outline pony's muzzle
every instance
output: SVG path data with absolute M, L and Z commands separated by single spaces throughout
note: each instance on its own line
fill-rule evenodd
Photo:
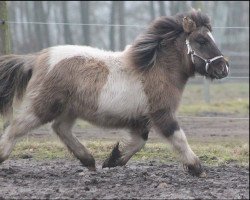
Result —
M 229 67 L 228 62 L 224 60 L 224 61 L 219 62 L 216 66 L 212 68 L 211 76 L 212 78 L 221 79 L 227 77 L 229 73 Z

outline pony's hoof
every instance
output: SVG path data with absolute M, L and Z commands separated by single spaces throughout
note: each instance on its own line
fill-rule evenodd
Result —
M 88 167 L 87 166 L 88 170 L 92 171 L 96 171 L 96 167 L 94 166 L 90 166 L 92 167 Z
M 106 167 L 110 168 L 122 165 L 121 158 L 121 153 L 119 149 L 119 141 L 114 147 L 110 155 L 104 162 L 102 166 L 102 168 L 108 168 Z
M 87 157 L 84 157 L 80 159 L 79 159 L 83 166 L 87 168 L 91 171 L 96 171 L 95 159 L 91 156 Z
M 184 171 L 188 173 L 193 176 L 200 177 L 206 177 L 206 173 L 203 171 L 200 163 L 193 165 L 189 164 L 185 164 L 183 165 Z
M 102 168 L 112 168 L 118 166 L 119 166 L 119 159 L 115 160 L 109 157 L 110 158 L 107 158 L 104 162 L 102 166 Z
M 4 162 L 7 158 L 3 157 L 0 156 L 0 164 Z
M 123 165 L 127 164 L 120 159 L 115 161 L 111 161 L 110 163 L 110 159 L 106 159 L 108 160 L 105 160 L 102 166 L 102 168 L 111 168 L 119 166 L 125 166 Z

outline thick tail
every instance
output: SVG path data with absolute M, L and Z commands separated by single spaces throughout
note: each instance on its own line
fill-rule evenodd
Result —
M 32 75 L 33 61 L 33 56 L 31 55 L 24 56 L 18 55 L 7 55 L 3 56 L 0 56 L 0 115 L 7 116 L 11 114 L 8 112 L 12 112 L 13 102 L 14 98 L 18 99 L 16 100 L 21 100 L 24 94 L 29 81 Z

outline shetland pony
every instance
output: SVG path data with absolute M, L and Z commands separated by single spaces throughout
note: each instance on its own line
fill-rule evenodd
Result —
M 182 162 L 189 173 L 199 176 L 202 172 L 201 165 L 199 159 L 191 149 L 188 143 L 184 132 L 180 127 L 176 118 L 176 113 L 185 85 L 190 77 L 192 77 L 197 73 L 211 79 L 220 79 L 227 76 L 229 71 L 227 62 L 216 45 L 211 33 L 211 25 L 208 17 L 200 12 L 194 10 L 188 13 L 178 14 L 172 17 L 161 17 L 152 22 L 145 32 L 140 35 L 135 41 L 122 52 L 116 52 L 106 51 L 86 46 L 71 45 L 50 47 L 37 53 L 25 55 L 6 55 L 0 57 L 0 112 L 7 120 L 6 127 L 0 141 L 0 163 L 8 158 L 18 139 L 33 129 L 52 121 L 52 128 L 69 150 L 90 170 L 95 170 L 95 160 L 86 148 L 71 132 L 72 127 L 78 117 L 91 123 L 102 127 L 119 128 L 126 128 L 130 131 L 131 141 L 121 147 L 118 142 L 110 155 L 103 163 L 103 167 L 112 167 L 125 165 L 133 155 L 143 147 L 148 138 L 149 131 L 153 127 L 168 140 L 179 154 Z M 21 111 L 17 116 L 13 117 L 13 103 L 15 99 L 24 100 L 25 104 L 21 104 Z

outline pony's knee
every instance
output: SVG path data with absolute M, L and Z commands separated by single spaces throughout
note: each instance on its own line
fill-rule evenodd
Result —
M 55 132 L 57 133 L 60 129 L 60 123 L 56 121 L 52 123 L 51 127 L 54 131 Z
M 180 128 L 178 122 L 174 120 L 170 120 L 168 121 L 167 121 L 164 123 L 157 126 L 157 128 L 163 136 L 167 137 L 168 138 L 172 136 L 173 136 L 176 131 L 180 130 Z
M 177 131 L 180 130 L 179 124 L 178 124 L 177 120 L 175 120 L 174 114 L 169 110 L 171 109 L 161 109 L 157 111 L 153 113 L 152 112 L 151 118 L 152 116 L 152 121 L 153 121 L 156 127 L 164 136 L 169 138 L 171 136 Z
M 174 121 L 170 121 L 165 124 L 164 123 L 161 127 L 161 131 L 162 133 L 165 137 L 169 137 L 173 135 L 176 131 L 180 130 L 180 128 L 178 124 L 178 122 L 173 120 Z

